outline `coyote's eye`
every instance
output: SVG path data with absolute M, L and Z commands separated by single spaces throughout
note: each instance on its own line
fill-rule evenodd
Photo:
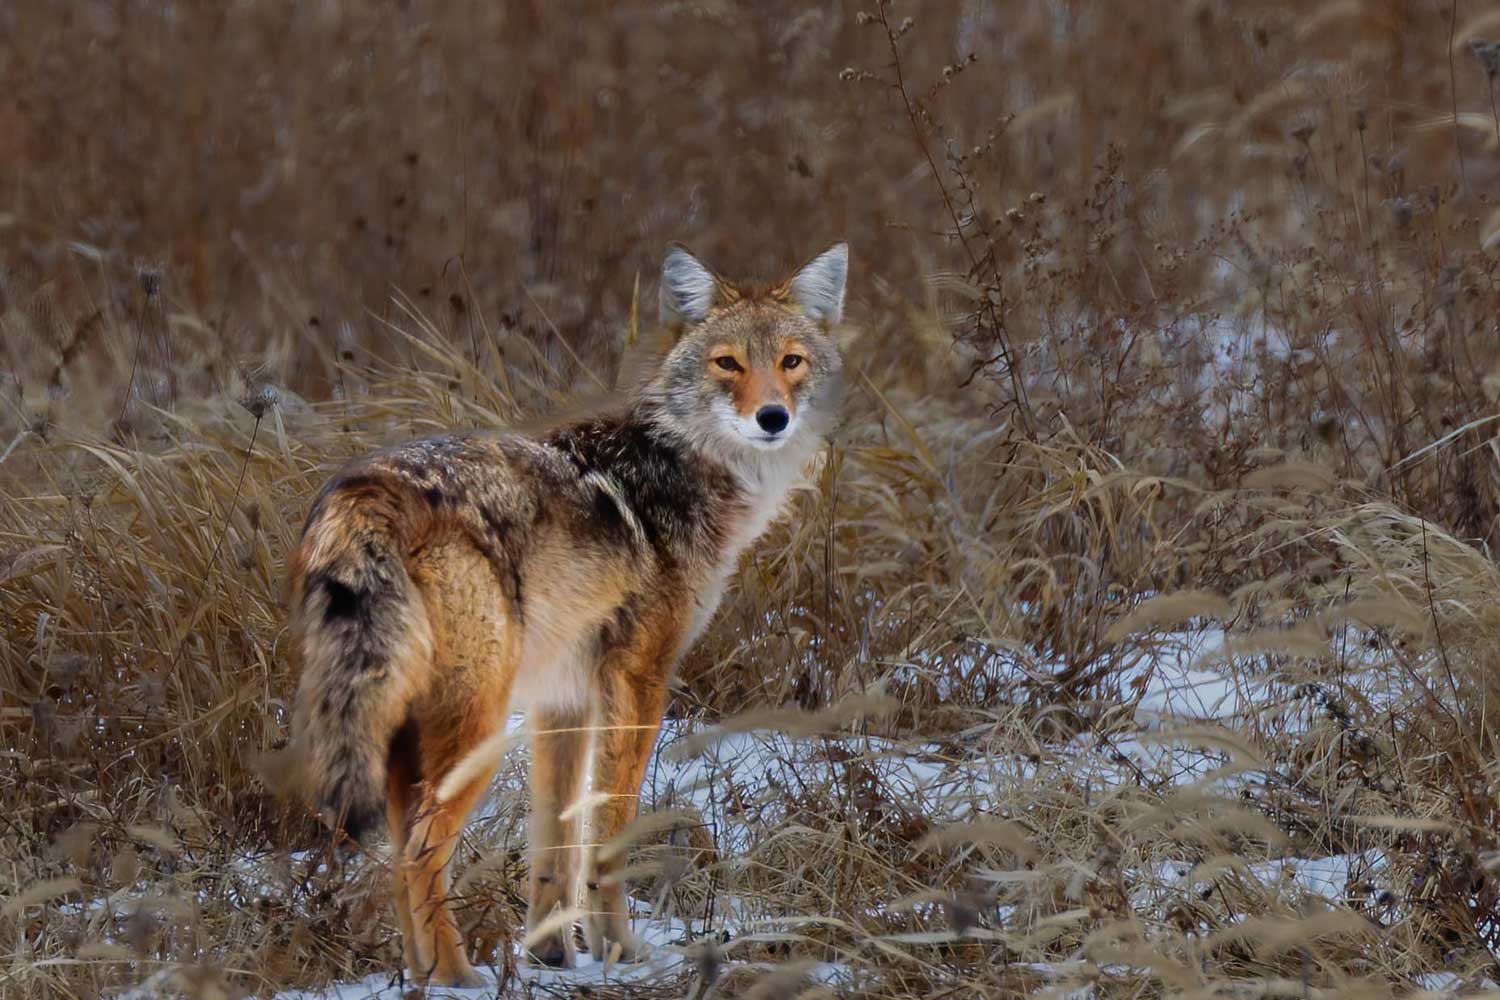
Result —
M 802 365 L 805 359 L 802 356 L 794 354 L 788 354 L 782 359 L 781 364 L 783 370 L 790 371 L 795 369 Z
M 725 355 L 713 359 L 714 363 L 721 369 L 725 371 L 738 373 L 743 371 L 742 367 L 733 356 Z

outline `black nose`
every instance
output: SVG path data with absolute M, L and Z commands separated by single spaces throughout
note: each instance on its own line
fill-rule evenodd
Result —
M 756 414 L 756 421 L 760 428 L 770 435 L 780 434 L 789 424 L 789 413 L 785 407 L 778 405 L 768 405 L 759 409 Z

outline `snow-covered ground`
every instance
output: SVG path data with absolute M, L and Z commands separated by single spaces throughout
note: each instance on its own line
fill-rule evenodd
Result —
M 782 829 L 803 790 L 848 782 L 852 761 L 882 800 L 898 804 L 937 826 L 1004 816 L 1017 788 L 1065 781 L 1099 796 L 1124 786 L 1206 791 L 1226 796 L 1251 790 L 1267 776 L 1258 763 L 1212 735 L 1217 724 L 1280 711 L 1295 729 L 1308 706 L 1288 696 L 1288 685 L 1243 669 L 1226 670 L 1223 634 L 1210 628 L 1167 636 L 1159 651 L 1120 686 L 1140 694 L 1129 735 L 1108 737 L 1089 732 L 1033 755 L 956 752 L 953 742 L 924 744 L 853 735 L 798 738 L 774 731 L 729 732 L 709 741 L 683 723 L 665 725 L 647 773 L 642 809 L 656 811 L 688 808 L 701 817 L 723 862 L 750 856 L 768 832 Z M 480 969 L 492 981 L 478 990 L 431 990 L 428 996 L 483 997 L 526 995 L 583 985 L 690 979 L 700 941 L 707 938 L 745 942 L 796 933 L 798 921 L 721 892 L 708 913 L 653 912 L 647 899 L 632 899 L 635 931 L 655 946 L 647 962 L 606 967 L 581 950 L 575 970 L 534 968 L 516 955 L 516 980 L 497 985 L 495 969 Z M 1365 854 L 1249 861 L 1219 859 L 1211 872 L 1184 861 L 1166 861 L 1122 872 L 1135 907 L 1196 895 L 1227 872 L 1291 902 L 1338 907 L 1381 882 L 1386 862 L 1378 851 Z M 398 998 L 412 985 L 391 972 L 317 991 L 284 992 L 285 1000 Z M 512 756 L 477 821 L 514 832 L 524 770 Z M 1091 994 L 1069 987 L 1072 961 L 1032 969 L 1078 999 Z M 1477 987 L 1436 971 L 1426 987 L 1440 992 Z M 903 905 L 910 913 L 936 904 L 903 904 L 894 898 L 872 902 L 872 913 L 894 913 Z M 839 983 L 849 970 L 826 964 L 812 973 L 826 982 Z M 912 944 L 944 931 L 891 935 L 887 944 Z M 1012 911 L 1002 906 L 992 916 L 998 926 L 1011 922 Z M 735 962 L 738 945 L 730 944 L 724 958 Z M 519 738 L 522 721 L 516 718 L 510 728 Z

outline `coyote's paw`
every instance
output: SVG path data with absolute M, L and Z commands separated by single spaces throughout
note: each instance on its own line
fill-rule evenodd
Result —
M 568 933 L 558 930 L 540 939 L 528 947 L 527 951 L 529 959 L 535 964 L 555 968 L 566 969 L 572 967 L 573 963 L 568 941 Z
M 474 989 L 490 986 L 492 982 L 470 966 L 459 968 L 442 972 L 435 971 L 423 981 L 423 985 L 431 987 L 444 987 Z
M 611 963 L 632 963 L 642 961 L 648 957 L 652 949 L 650 943 L 635 934 L 626 926 L 624 918 L 589 919 L 586 934 L 589 949 L 596 961 Z

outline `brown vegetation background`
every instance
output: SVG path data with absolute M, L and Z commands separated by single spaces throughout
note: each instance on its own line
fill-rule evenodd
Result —
M 707 854 L 665 869 L 687 910 L 734 897 L 760 919 L 816 918 L 729 951 L 743 962 L 837 961 L 848 995 L 921 996 L 1091 987 L 1099 995 L 1391 995 L 1449 971 L 1453 990 L 1497 979 L 1496 751 L 1500 358 L 1500 12 L 1480 1 L 830 3 L 7 3 L 0 19 L 0 806 L 0 993 L 79 996 L 143 982 L 168 995 L 258 995 L 395 968 L 376 864 L 327 867 L 315 827 L 278 803 L 253 764 L 286 735 L 282 565 L 312 491 L 341 460 L 376 444 L 448 427 L 523 424 L 601 394 L 650 335 L 656 263 L 667 240 L 683 240 L 728 274 L 772 274 L 841 237 L 853 247 L 847 350 L 856 374 L 843 430 L 811 489 L 747 561 L 736 593 L 682 671 L 673 716 L 701 726 L 767 706 L 829 713 L 800 724 L 826 776 L 782 802 L 796 832 L 749 859 Z M 975 825 L 929 837 L 965 813 L 961 801 L 911 802 L 883 787 L 848 741 L 914 760 L 1067 762 L 1140 737 L 1139 683 L 1189 630 L 1227 635 L 1238 653 L 1204 666 L 1259 700 L 1185 739 L 1252 777 L 1238 786 L 1182 785 L 1154 771 L 1102 790 L 1034 776 L 974 793 Z M 463 853 L 499 877 L 474 882 L 467 920 L 482 953 L 508 955 L 522 855 L 501 821 L 478 825 Z M 1375 852 L 1382 864 L 1331 906 L 1231 862 Z M 701 960 L 656 989 L 681 996 L 714 969 Z M 1164 864 L 1212 873 L 1191 893 L 1162 881 Z M 885 697 L 878 719 L 838 708 Z

